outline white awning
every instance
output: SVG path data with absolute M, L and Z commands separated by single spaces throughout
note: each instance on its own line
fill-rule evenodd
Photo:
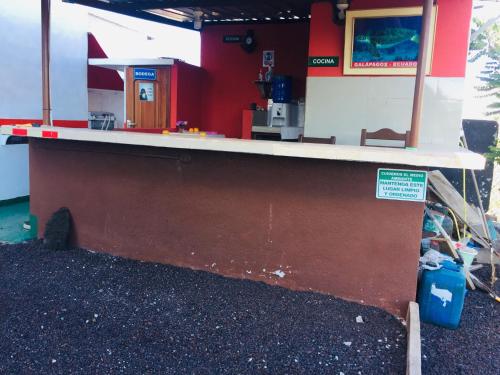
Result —
M 142 59 L 130 58 L 132 59 L 124 58 L 88 58 L 88 64 L 92 66 L 96 66 L 113 70 L 124 71 L 125 67 L 132 66 L 169 66 L 174 65 L 175 60 L 171 58 L 147 59 L 149 58 Z

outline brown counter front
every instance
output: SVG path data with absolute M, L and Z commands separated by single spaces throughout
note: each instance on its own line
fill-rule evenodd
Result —
M 30 138 L 31 212 L 39 218 L 39 235 L 43 234 L 43 225 L 54 211 L 63 206 L 70 208 L 74 222 L 74 241 L 78 246 L 126 257 L 204 270 L 231 277 L 251 279 L 298 290 L 312 290 L 381 307 L 403 317 L 409 301 L 415 299 L 423 207 L 422 203 L 379 200 L 375 199 L 377 164 L 369 163 L 268 156 L 234 153 Z

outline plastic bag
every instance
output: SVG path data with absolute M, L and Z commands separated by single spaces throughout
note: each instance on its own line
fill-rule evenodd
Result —
M 436 250 L 430 249 L 420 258 L 420 266 L 422 269 L 433 270 L 437 270 L 442 267 L 440 263 L 445 260 L 453 261 L 453 258 L 447 255 L 443 254 Z

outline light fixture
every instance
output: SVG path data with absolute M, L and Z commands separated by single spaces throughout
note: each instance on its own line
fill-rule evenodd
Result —
M 203 15 L 203 11 L 202 11 L 198 9 L 193 12 L 194 22 L 194 29 L 197 30 L 201 30 L 203 21 L 202 20 Z
M 348 0 L 338 0 L 336 6 L 339 11 L 338 13 L 338 17 L 340 20 L 344 20 L 345 18 L 345 12 L 349 7 L 349 5 Z
M 332 2 L 334 7 L 333 12 L 333 19 L 335 23 L 339 24 L 343 24 L 345 21 L 346 15 L 346 11 L 350 6 L 351 0 L 333 0 Z

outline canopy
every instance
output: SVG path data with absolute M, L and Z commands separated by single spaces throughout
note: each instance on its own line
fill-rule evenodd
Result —
M 97 8 L 153 21 L 185 28 L 193 29 L 195 20 L 202 20 L 204 25 L 212 24 L 257 23 L 275 23 L 298 22 L 308 20 L 310 15 L 310 5 L 313 0 L 177 0 L 63 0 L 68 2 Z

